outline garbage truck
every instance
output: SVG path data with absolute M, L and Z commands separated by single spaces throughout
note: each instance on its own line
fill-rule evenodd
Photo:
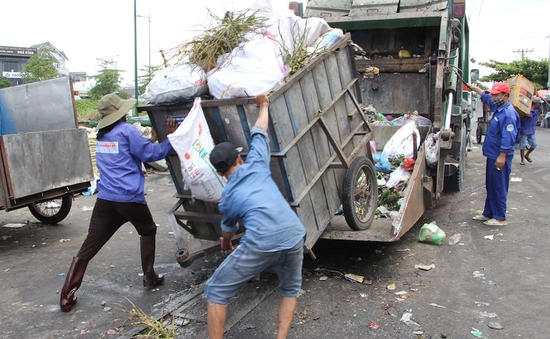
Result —
M 307 231 L 305 248 L 314 258 L 313 247 L 320 238 L 362 241 L 396 241 L 418 221 L 424 212 L 439 199 L 446 186 L 458 191 L 462 185 L 470 123 L 469 94 L 462 90 L 462 81 L 469 81 L 468 54 L 468 27 L 464 12 L 464 1 L 366 1 L 359 4 L 353 1 L 333 1 L 313 0 L 307 3 L 306 16 L 324 18 L 330 26 L 345 31 L 343 37 L 328 50 L 269 92 L 271 159 L 272 176 L 283 195 L 299 216 Z M 415 163 L 397 215 L 393 218 L 375 218 L 378 200 L 377 179 L 373 162 L 372 140 L 380 150 L 397 130 L 397 126 L 375 126 L 369 122 L 365 113 L 365 105 L 371 105 L 386 115 L 404 115 L 414 111 L 434 123 L 418 128 L 420 141 L 415 146 Z M 181 267 L 187 267 L 198 257 L 219 248 L 221 216 L 216 203 L 195 199 L 183 180 L 180 159 L 173 153 L 166 159 L 177 191 L 175 197 L 178 201 L 169 211 L 169 220 L 178 247 L 176 258 Z M 250 144 L 250 132 L 258 113 L 253 97 L 203 101 L 201 103 L 214 143 L 229 141 L 242 148 L 245 156 Z M 167 119 L 186 117 L 192 107 L 192 102 L 169 105 L 140 104 L 136 110 L 147 113 L 160 141 L 168 138 L 164 133 Z M 427 167 L 424 145 L 427 135 L 439 133 L 436 168 Z M 191 242 L 183 236 L 182 230 L 188 232 L 196 241 Z M 357 50 L 362 50 L 366 58 L 356 60 Z M 377 68 L 378 73 L 372 77 L 365 70 Z M 402 50 L 407 50 L 412 57 L 403 56 Z
M 394 117 L 415 112 L 433 121 L 433 133 L 439 133 L 438 158 L 437 169 L 427 169 L 422 183 L 425 194 L 422 205 L 401 228 L 401 234 L 414 224 L 423 211 L 440 198 L 444 191 L 460 191 L 463 184 L 467 152 L 471 144 L 471 94 L 464 88 L 464 83 L 477 80 L 478 70 L 470 70 L 469 43 L 469 31 L 465 0 L 382 0 L 360 1 L 310 0 L 307 5 L 304 17 L 322 17 L 331 25 L 349 33 L 360 54 L 355 61 L 356 71 L 361 74 L 360 89 L 363 104 L 374 108 L 377 112 Z M 382 129 L 377 129 L 374 134 L 379 137 L 383 137 Z M 404 210 L 416 208 L 408 205 Z

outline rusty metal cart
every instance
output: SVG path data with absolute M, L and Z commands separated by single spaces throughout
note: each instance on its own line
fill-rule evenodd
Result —
M 371 225 L 377 205 L 377 189 L 376 176 L 368 143 L 373 137 L 371 128 L 361 109 L 358 81 L 353 58 L 353 52 L 349 45 L 350 38 L 347 34 L 327 53 L 319 57 L 269 93 L 269 133 L 271 145 L 271 166 L 272 176 L 283 195 L 299 216 L 307 231 L 306 248 L 313 256 L 312 248 L 342 204 L 347 224 L 353 229 L 366 229 Z M 177 190 L 176 198 L 180 200 L 169 210 L 169 217 L 178 247 L 176 257 L 181 266 L 188 266 L 194 259 L 210 250 L 219 248 L 220 226 L 221 217 L 217 204 L 194 199 L 184 187 L 179 157 L 172 155 L 166 158 Z M 253 97 L 218 100 L 202 100 L 202 107 L 215 143 L 229 141 L 242 148 L 245 155 L 251 142 L 250 132 L 259 114 Z M 165 106 L 142 105 L 137 107 L 139 112 L 146 111 L 160 141 L 167 139 L 165 128 L 167 119 L 174 116 L 185 117 L 193 105 L 192 104 Z M 217 243 L 207 243 L 191 250 L 181 234 L 181 227 L 196 239 L 218 241 Z
M 69 213 L 74 193 L 86 190 L 90 185 L 93 175 L 86 130 L 78 128 L 77 119 L 70 77 L 63 77 L 56 79 L 11 87 L 0 90 L 0 208 L 8 211 L 24 207 L 28 207 L 32 214 L 40 221 L 47 224 L 55 224 L 63 220 Z

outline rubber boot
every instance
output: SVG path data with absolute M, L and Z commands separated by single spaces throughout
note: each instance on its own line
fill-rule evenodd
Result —
M 149 288 L 159 286 L 164 283 L 164 276 L 160 274 L 156 274 L 154 270 L 155 250 L 156 235 L 151 235 L 147 236 L 142 236 L 140 240 L 142 267 L 144 274 L 143 282 L 144 286 Z
M 71 311 L 73 305 L 76 304 L 77 300 L 75 293 L 79 288 L 83 279 L 87 266 L 88 262 L 77 257 L 74 257 L 69 270 L 67 274 L 65 282 L 61 292 L 60 299 L 60 307 L 63 312 L 67 312 Z

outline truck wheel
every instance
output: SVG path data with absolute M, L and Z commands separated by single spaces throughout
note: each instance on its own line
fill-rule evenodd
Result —
M 73 197 L 73 193 L 69 193 L 57 198 L 39 202 L 35 202 L 28 206 L 31 213 L 40 221 L 45 224 L 49 224 L 51 225 L 56 224 L 66 218 L 70 211 L 72 204 Z
M 347 170 L 345 174 L 343 185 L 342 205 L 345 219 L 350 228 L 357 230 L 363 230 L 369 228 L 372 224 L 377 206 L 378 195 L 377 180 L 373 164 L 369 158 L 363 156 L 356 158 Z
M 460 149 L 459 149 L 457 154 L 459 165 L 458 170 L 452 175 L 448 177 L 445 177 L 445 181 L 444 186 L 447 191 L 452 192 L 457 192 L 462 190 L 462 184 L 463 182 L 466 163 L 466 128 L 463 124 L 461 131 Z

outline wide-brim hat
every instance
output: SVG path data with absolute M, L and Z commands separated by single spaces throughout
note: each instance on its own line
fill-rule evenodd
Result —
M 98 105 L 98 110 L 101 115 L 101 119 L 97 126 L 97 130 L 108 126 L 116 122 L 122 118 L 131 108 L 135 106 L 137 100 L 135 99 L 122 100 L 118 95 L 114 94 L 108 94 L 102 97 Z

